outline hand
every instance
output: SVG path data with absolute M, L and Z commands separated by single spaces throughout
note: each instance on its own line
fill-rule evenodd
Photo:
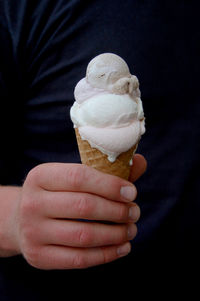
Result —
M 138 206 L 132 202 L 136 197 L 137 192 L 135 186 L 129 182 L 119 178 L 102 173 L 84 165 L 78 164 L 47 163 L 38 166 L 31 170 L 27 177 L 22 189 L 21 199 L 18 209 L 18 235 L 19 249 L 28 262 L 35 267 L 42 269 L 63 269 L 84 268 L 108 262 L 130 253 L 130 245 L 129 241 L 135 237 L 137 230 L 135 223 L 138 219 L 140 214 Z M 140 165 L 144 165 L 144 159 L 135 157 L 136 166 L 140 159 Z M 132 171 L 132 178 L 139 177 L 139 171 L 136 172 Z M 89 222 L 82 221 L 83 219 L 92 220 Z

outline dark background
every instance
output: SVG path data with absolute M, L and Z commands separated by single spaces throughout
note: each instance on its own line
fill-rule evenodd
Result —
M 127 257 L 106 265 L 79 271 L 40 271 L 29 266 L 21 256 L 0 260 L 0 300 L 46 300 L 52 297 L 65 296 L 69 299 L 69 292 L 76 296 L 80 293 L 87 297 L 93 296 L 91 289 L 95 287 L 99 297 L 108 287 L 113 295 L 120 293 L 133 294 L 138 290 L 140 294 L 148 291 L 149 286 L 155 294 L 159 285 L 163 286 L 162 296 L 172 288 L 177 286 L 178 280 L 195 283 L 199 260 L 199 196 L 200 110 L 199 87 L 199 57 L 200 45 L 198 1 L 174 0 L 175 1 L 143 0 L 112 1 L 50 0 L 0 0 L 0 116 L 1 136 L 0 159 L 0 183 L 4 185 L 22 185 L 28 171 L 36 165 L 45 162 L 79 162 L 79 156 L 69 112 L 73 100 L 73 90 L 76 83 L 84 76 L 87 64 L 95 56 L 104 52 L 112 52 L 118 54 L 128 63 L 131 72 L 139 78 L 146 121 L 146 133 L 141 140 L 138 151 L 144 155 L 148 162 L 148 169 L 144 176 L 135 183 L 138 189 L 137 203 L 141 206 L 141 218 L 138 224 L 138 234 L 132 245 L 132 252 Z M 179 292 L 185 292 L 186 286 L 182 285 Z

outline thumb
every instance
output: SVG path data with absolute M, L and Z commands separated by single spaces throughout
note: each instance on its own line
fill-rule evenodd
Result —
M 134 182 L 140 178 L 145 172 L 147 168 L 147 161 L 144 157 L 143 155 L 139 154 L 135 154 L 133 158 L 133 165 L 132 163 L 129 179 L 130 182 Z

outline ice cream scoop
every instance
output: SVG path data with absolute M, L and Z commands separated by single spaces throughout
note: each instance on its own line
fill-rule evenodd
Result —
M 77 84 L 74 91 L 75 101 L 70 112 L 71 118 L 77 133 L 79 135 L 78 144 L 82 160 L 82 150 L 80 144 L 82 140 L 85 146 L 88 145 L 90 149 L 95 150 L 102 154 L 109 164 L 113 164 L 120 159 L 120 155 L 124 154 L 128 151 L 130 159 L 127 164 L 130 171 L 130 162 L 141 136 L 145 131 L 144 116 L 142 102 L 140 96 L 139 83 L 137 77 L 130 73 L 128 66 L 124 60 L 116 54 L 108 53 L 103 53 L 92 59 L 87 66 L 86 77 L 80 80 Z M 85 158 L 83 163 L 89 164 Z M 129 152 L 132 148 L 132 153 Z

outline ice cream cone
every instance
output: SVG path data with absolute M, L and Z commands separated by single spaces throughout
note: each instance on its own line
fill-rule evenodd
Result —
M 95 148 L 91 147 L 87 140 L 82 140 L 77 127 L 75 130 L 81 161 L 82 163 L 92 167 L 102 172 L 103 172 L 123 178 L 127 180 L 128 180 L 130 172 L 131 166 L 130 162 L 137 148 L 138 143 L 132 147 L 127 151 L 123 153 L 120 154 L 113 163 L 108 160 L 107 155 L 102 153 L 102 152 Z
M 139 86 L 139 82 L 136 76 L 131 74 L 128 66 L 124 60 L 117 55 L 110 53 L 104 53 L 97 56 L 90 61 L 87 67 L 86 75 L 76 85 L 74 91 L 75 100 L 70 111 L 70 116 L 75 128 L 78 146 L 82 163 L 103 172 L 123 178 L 128 180 L 130 174 L 132 159 L 137 147 L 138 143 L 145 131 L 144 115 Z

